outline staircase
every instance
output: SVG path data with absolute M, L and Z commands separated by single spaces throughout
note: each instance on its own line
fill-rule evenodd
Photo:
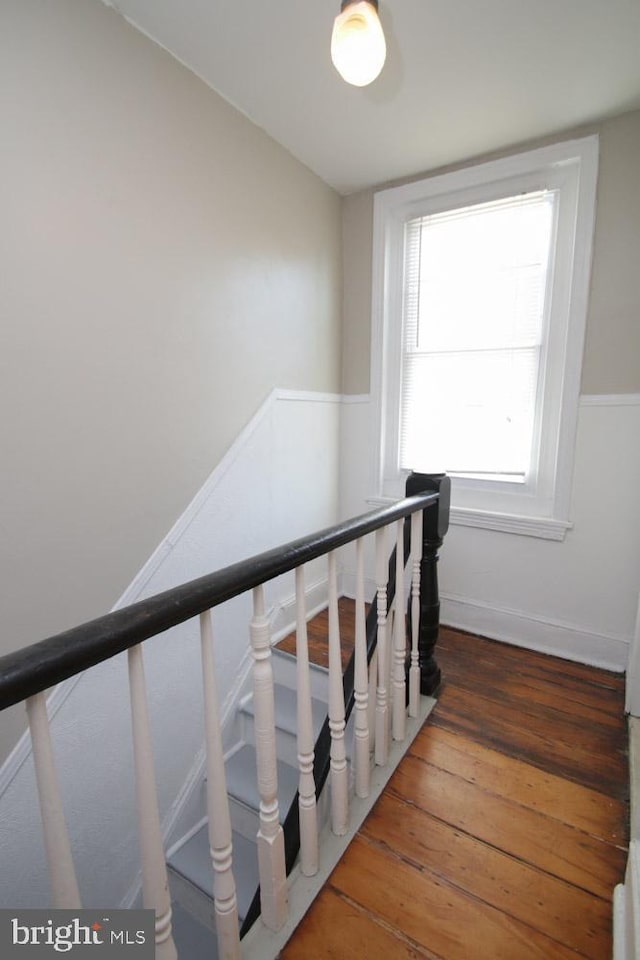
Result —
M 179 954 L 192 960 L 210 960 L 217 957 L 213 896 L 213 875 L 208 836 L 208 820 L 204 814 L 185 835 L 168 852 L 167 862 L 172 903 L 174 937 Z M 228 755 L 225 764 L 231 818 L 234 864 L 239 920 L 241 928 L 258 887 L 257 849 L 255 840 L 258 829 L 259 799 L 256 782 L 256 761 L 253 694 L 241 698 L 236 711 L 236 725 L 240 739 Z M 296 664 L 293 655 L 274 648 L 272 656 L 276 729 L 279 817 L 282 823 L 297 793 L 298 781 L 296 731 Z M 317 739 L 327 715 L 328 693 L 328 672 L 326 668 L 310 664 L 314 739 Z
M 155 943 L 157 960 L 198 960 L 222 955 L 228 960 L 276 957 L 330 874 L 432 708 L 440 674 L 433 656 L 439 621 L 436 564 L 448 523 L 450 482 L 446 475 L 409 475 L 406 498 L 179 585 L 0 658 L 0 710 L 26 702 L 52 907 L 79 910 L 82 901 L 57 773 L 45 691 L 127 651 L 127 659 L 143 904 L 156 912 Z M 142 647 L 161 633 L 196 620 L 200 643 L 207 797 L 185 836 L 165 856 Z M 213 635 L 212 610 L 250 593 L 249 638 L 255 705 L 250 695 L 238 703 L 233 749 L 224 754 L 213 647 L 223 641 Z M 328 670 L 308 664 L 306 566 L 324 557 L 327 565 L 327 604 Z M 264 584 L 294 573 L 296 659 L 272 648 Z M 356 549 L 354 650 L 345 669 L 338 601 L 338 550 Z M 376 599 L 367 618 L 365 592 L 365 554 L 369 548 Z M 410 580 L 410 630 L 406 623 L 405 580 Z M 240 947 L 239 930 L 250 930 Z

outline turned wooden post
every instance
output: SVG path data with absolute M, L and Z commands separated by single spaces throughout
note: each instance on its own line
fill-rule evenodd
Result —
M 295 569 L 296 613 L 296 660 L 297 682 L 297 748 L 299 771 L 298 802 L 299 808 L 300 844 L 300 860 L 302 874 L 307 877 L 314 876 L 318 870 L 318 834 L 317 823 L 316 790 L 313 773 L 314 761 L 314 743 L 307 628 L 304 577 L 304 565 Z
M 386 526 L 376 530 L 375 536 L 376 554 L 376 573 L 377 591 L 376 595 L 377 615 L 377 657 L 378 673 L 376 693 L 375 732 L 375 764 L 385 766 L 388 758 L 389 744 L 387 668 L 388 616 L 387 604 L 388 590 L 388 559 L 386 549 Z
M 128 649 L 128 657 L 134 760 L 142 873 L 142 897 L 144 909 L 155 909 L 155 957 L 159 960 L 177 960 L 177 951 L 173 940 L 171 918 L 171 904 L 156 786 L 152 749 L 151 731 L 147 700 L 142 644 Z
M 422 511 L 416 511 L 411 517 L 410 537 L 411 551 L 411 567 L 412 571 L 410 600 L 408 614 L 408 620 L 410 627 L 411 647 L 409 677 L 409 717 L 418 717 L 418 711 L 420 691 L 420 675 L 418 637 L 420 613 L 420 570 L 422 554 L 422 526 L 423 522 Z
M 337 836 L 342 836 L 347 833 L 349 821 L 349 774 L 346 756 L 345 731 L 345 708 L 341 653 L 338 600 L 336 552 L 331 551 L 328 555 L 328 600 L 329 690 L 329 725 L 331 738 L 330 755 L 330 776 L 331 830 Z
M 420 604 L 418 643 L 420 675 L 420 693 L 432 696 L 438 688 L 441 680 L 441 673 L 434 656 L 434 652 L 438 637 L 440 608 L 437 571 L 438 553 L 449 525 L 450 495 L 450 478 L 444 474 L 427 474 L 411 473 L 407 479 L 406 496 L 432 491 L 439 493 L 439 500 L 423 510 L 422 555 L 420 566 Z
M 271 659 L 270 624 L 266 614 L 263 584 L 253 588 L 253 616 L 250 623 L 250 635 L 254 661 L 253 673 L 254 717 L 256 748 L 257 775 L 260 800 L 259 809 L 259 828 L 257 836 L 258 860 L 262 920 L 267 928 L 276 932 L 285 924 L 288 910 L 288 900 L 283 829 L 280 823 L 279 814 L 277 772 L 277 754 L 275 726 L 274 686 Z
M 213 644 L 213 631 L 210 610 L 200 614 L 201 652 L 203 679 L 204 716 L 207 775 L 207 800 L 209 845 L 213 871 L 213 888 L 216 932 L 219 960 L 241 960 L 236 890 L 232 858 L 232 832 L 224 762 L 224 756 L 219 713 L 219 705 L 215 675 Z
M 405 666 L 406 660 L 406 622 L 404 614 L 404 599 L 405 595 L 404 586 L 404 517 L 396 522 L 396 566 L 395 589 L 395 609 L 392 672 L 392 735 L 394 740 L 402 741 L 405 737 L 406 729 L 406 706 L 407 702 Z
M 371 740 L 370 729 L 369 693 L 370 685 L 367 655 L 364 560 L 364 538 L 359 538 L 356 542 L 356 599 L 355 622 L 354 683 L 355 717 L 354 730 L 355 788 L 356 797 L 365 798 L 369 796 L 371 776 L 370 757 Z

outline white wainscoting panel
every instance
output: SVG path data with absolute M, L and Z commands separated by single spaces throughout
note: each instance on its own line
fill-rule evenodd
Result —
M 439 569 L 443 622 L 498 639 L 619 671 L 625 670 L 635 629 L 640 572 L 640 395 L 583 396 L 580 404 L 570 519 L 573 523 L 562 542 L 462 525 L 452 522 L 441 553 Z M 374 416 L 365 398 L 344 407 L 341 441 L 342 457 L 341 516 L 363 511 L 374 488 L 370 438 Z M 345 586 L 353 584 L 354 560 L 346 550 L 342 557 Z M 367 577 L 373 578 L 372 557 L 368 554 Z
M 281 389 L 271 394 L 115 606 L 121 607 L 333 523 L 338 519 L 339 440 L 341 396 Z M 126 659 L 123 654 L 60 686 L 50 697 L 53 745 L 82 898 L 85 906 L 124 903 L 129 906 L 135 893 L 139 868 Z M 155 768 L 165 837 L 175 824 L 202 770 L 203 731 L 198 618 L 145 643 L 145 659 Z M 3 868 L 0 874 L 0 906 L 40 907 L 49 901 L 30 743 L 25 736 L 0 772 L 0 847 L 3 851 Z M 223 722 L 232 715 L 233 704 L 245 680 L 248 658 L 249 599 L 243 596 L 214 611 L 215 659 Z M 284 612 L 292 611 L 293 575 L 270 583 L 265 591 L 269 613 L 284 630 Z M 310 570 L 310 583 L 321 582 L 326 574 L 320 569 L 316 577 Z M 319 604 L 318 590 L 313 591 L 313 603 Z

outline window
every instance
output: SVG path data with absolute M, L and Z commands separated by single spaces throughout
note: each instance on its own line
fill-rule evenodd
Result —
M 569 502 L 594 219 L 598 138 L 592 137 L 537 150 L 376 193 L 374 209 L 373 378 L 379 441 L 377 464 L 377 496 L 401 496 L 407 472 L 448 472 L 453 479 L 452 521 L 561 540 L 569 524 Z
M 429 470 L 441 463 L 451 475 L 519 482 L 523 482 L 531 467 L 546 288 L 555 202 L 555 191 L 537 191 L 501 200 L 410 220 L 405 224 L 400 411 L 399 467 Z M 425 418 L 424 411 L 435 411 Z

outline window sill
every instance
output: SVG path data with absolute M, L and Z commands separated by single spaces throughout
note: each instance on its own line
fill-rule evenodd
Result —
M 451 508 L 450 522 L 455 525 L 468 526 L 533 537 L 549 540 L 563 541 L 567 531 L 573 527 L 572 523 L 551 518 L 523 516 L 505 513 L 456 507 Z
M 570 522 L 551 518 L 523 516 L 493 511 L 466 508 L 451 506 L 450 521 L 452 525 L 473 527 L 478 528 L 554 541 L 563 541 L 567 531 L 574 525 Z M 395 502 L 394 498 L 388 497 L 373 497 L 367 499 L 367 503 L 377 506 L 382 506 Z

